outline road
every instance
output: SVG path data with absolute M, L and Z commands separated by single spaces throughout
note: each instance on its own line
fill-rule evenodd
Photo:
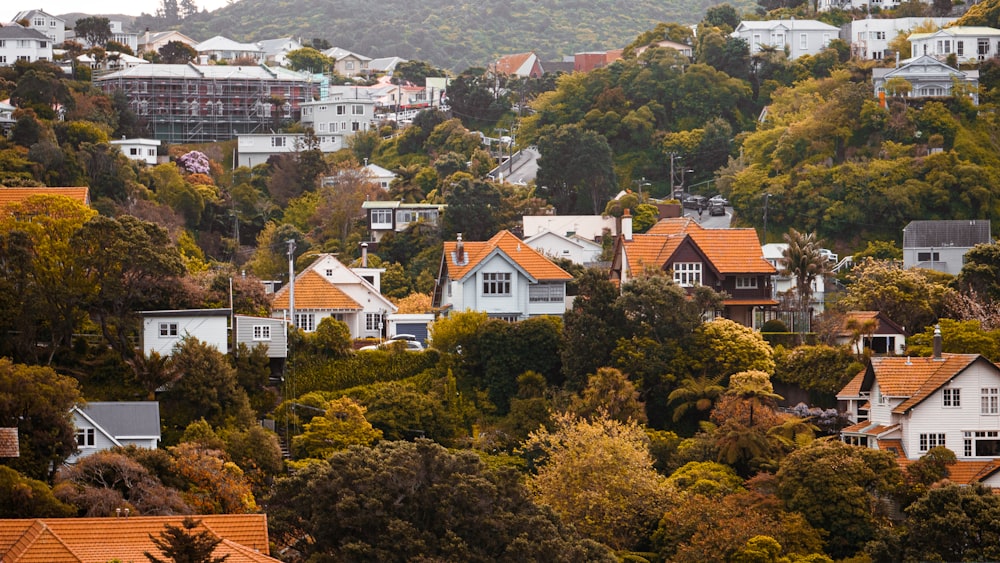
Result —
M 698 221 L 704 228 L 719 229 L 729 228 L 732 215 L 732 207 L 726 207 L 726 214 L 722 216 L 711 216 L 706 209 L 700 217 L 697 210 L 684 208 L 684 217 L 690 217 Z
M 534 180 L 537 174 L 538 167 L 537 162 L 539 155 L 536 148 L 532 147 L 528 147 L 521 150 L 516 153 L 517 158 L 512 163 L 508 161 L 491 172 L 490 175 L 503 182 L 525 185 Z

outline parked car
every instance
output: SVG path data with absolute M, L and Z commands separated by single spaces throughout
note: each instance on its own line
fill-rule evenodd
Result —
M 824 257 L 829 261 L 835 263 L 839 262 L 839 257 L 837 253 L 835 253 L 828 249 L 822 248 L 819 250 L 819 254 Z
M 708 211 L 710 216 L 722 216 L 726 214 L 725 205 L 720 202 L 710 200 Z
M 414 335 L 406 334 L 398 334 L 381 343 L 362 347 L 358 351 L 383 350 L 398 347 L 413 352 L 419 352 L 424 351 L 424 346 Z
M 684 208 L 697 209 L 705 209 L 708 204 L 708 200 L 705 196 L 697 195 L 690 195 L 685 198 L 682 203 Z
M 710 205 L 714 203 L 719 203 L 723 206 L 729 206 L 730 204 L 727 199 L 722 196 L 721 194 L 717 194 L 709 199 L 709 203 Z

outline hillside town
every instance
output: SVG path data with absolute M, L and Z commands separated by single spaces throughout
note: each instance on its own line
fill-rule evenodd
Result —
M 954 5 L 949 1 L 820 0 L 817 4 L 762 0 L 756 12 L 714 4 L 695 23 L 653 22 L 629 44 L 546 60 L 534 52 L 504 53 L 458 73 L 409 56 L 370 57 L 327 39 L 268 35 L 243 43 L 220 35 L 197 41 L 172 25 L 156 31 L 98 15 L 73 18 L 26 8 L 0 28 L 0 562 L 536 561 L 833 563 L 1000 560 L 1000 248 L 1000 115 L 1000 0 Z

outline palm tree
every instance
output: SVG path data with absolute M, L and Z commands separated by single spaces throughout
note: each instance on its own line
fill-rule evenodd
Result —
M 781 274 L 793 276 L 796 282 L 796 295 L 798 299 L 799 310 L 804 318 L 808 318 L 808 313 L 813 291 L 813 283 L 819 277 L 824 276 L 830 273 L 830 267 L 828 259 L 820 253 L 821 247 L 815 233 L 801 233 L 794 229 L 790 229 L 783 237 L 788 246 L 783 252 Z
M 732 375 L 726 394 L 734 396 L 747 402 L 749 407 L 749 414 L 748 427 L 753 427 L 754 411 L 754 406 L 773 406 L 776 401 L 784 398 L 774 392 L 770 380 L 770 376 L 765 372 L 757 370 L 749 370 Z
M 701 376 L 693 378 L 686 378 L 679 387 L 669 394 L 668 399 L 670 403 L 678 402 L 673 414 L 674 423 L 678 421 L 692 408 L 705 413 L 711 409 L 715 401 L 726 389 L 721 385 L 722 375 L 713 377 Z

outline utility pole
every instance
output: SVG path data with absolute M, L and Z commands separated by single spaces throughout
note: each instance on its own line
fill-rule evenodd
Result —
M 287 251 L 289 268 L 289 307 L 290 323 L 294 328 L 296 325 L 295 320 L 294 297 L 294 253 L 296 246 L 294 239 L 288 239 L 285 243 L 289 246 Z
M 762 244 L 766 244 L 767 238 L 766 239 L 767 228 L 768 210 L 768 206 L 769 198 L 771 195 L 769 192 L 764 194 L 764 202 L 763 225 L 763 234 Z

